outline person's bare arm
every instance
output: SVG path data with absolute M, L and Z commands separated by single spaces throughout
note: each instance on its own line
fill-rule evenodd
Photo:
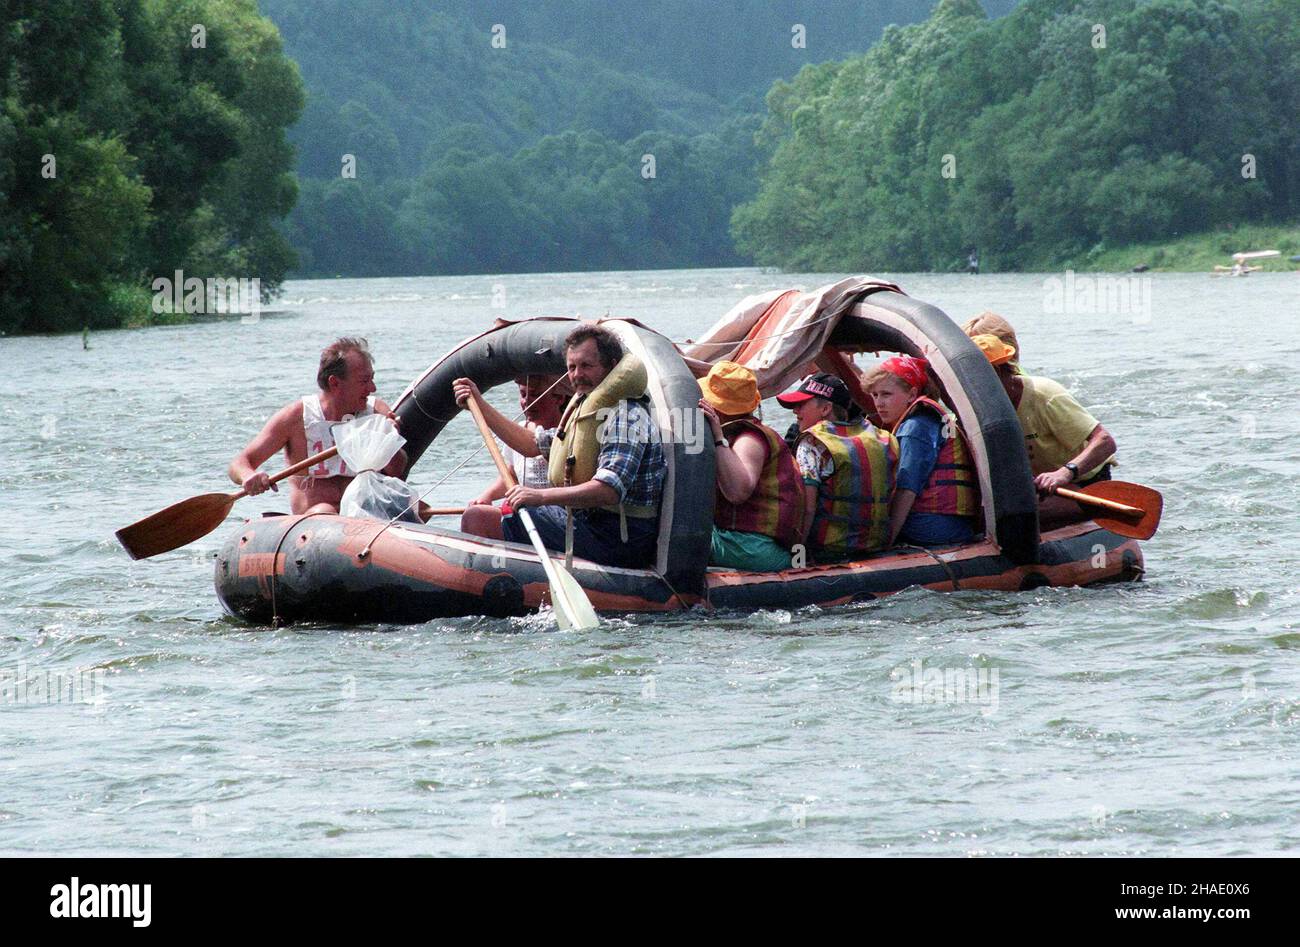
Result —
M 1090 434 L 1082 451 L 1071 461 L 1077 465 L 1081 477 L 1115 453 L 1117 448 L 1115 440 L 1099 423 Z M 1050 493 L 1061 487 L 1068 487 L 1073 480 L 1071 473 L 1064 466 L 1055 470 L 1038 475 L 1034 481 L 1040 491 Z
M 506 494 L 506 487 L 504 479 L 498 475 L 496 479 L 477 497 L 470 501 L 470 505 L 487 505 L 492 503 Z
M 276 486 L 269 482 L 269 474 L 257 470 L 260 466 L 288 444 L 297 418 L 301 412 L 301 401 L 295 401 L 285 406 L 270 418 L 259 433 L 232 459 L 228 469 L 228 475 L 233 482 L 246 488 L 249 495 L 257 495 L 269 489 L 276 490 Z
M 720 447 L 716 450 L 717 464 L 717 483 L 724 497 L 733 504 L 741 504 L 750 498 L 756 489 L 760 473 L 767 458 L 767 447 L 759 435 L 752 431 L 745 431 L 730 448 Z
M 525 427 L 514 422 L 486 402 L 476 384 L 469 378 L 459 378 L 452 383 L 457 404 L 464 408 L 469 397 L 475 398 L 482 412 L 489 429 L 501 439 L 505 444 L 524 457 L 535 457 L 540 455 L 534 432 Z

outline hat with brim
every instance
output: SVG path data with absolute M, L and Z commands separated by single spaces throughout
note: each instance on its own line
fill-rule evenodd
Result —
M 703 397 L 720 413 L 730 415 L 746 415 L 752 413 L 762 400 L 754 373 L 743 365 L 729 361 L 723 361 L 714 365 L 705 377 L 698 380 Z
M 804 378 L 794 390 L 777 396 L 778 402 L 789 409 L 814 397 L 819 397 L 847 410 L 854 405 L 846 385 L 839 377 L 829 373 L 818 373 Z
M 1007 344 L 993 334 L 982 334 L 972 337 L 972 341 L 980 348 L 991 365 L 998 366 L 1010 361 L 1016 356 L 1016 349 L 1012 346 Z

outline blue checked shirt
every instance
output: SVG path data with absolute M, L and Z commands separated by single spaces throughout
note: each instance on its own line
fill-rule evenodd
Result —
M 633 506 L 660 507 L 666 464 L 657 428 L 654 424 L 646 407 L 637 401 L 623 400 L 602 421 L 598 433 L 602 445 L 593 479 L 605 483 L 616 491 L 620 502 Z M 557 428 L 537 432 L 536 440 L 539 451 L 548 456 Z

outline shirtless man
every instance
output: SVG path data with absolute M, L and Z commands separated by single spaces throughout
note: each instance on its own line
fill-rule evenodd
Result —
M 389 405 L 375 397 L 373 362 L 364 338 L 340 338 L 322 350 L 317 377 L 320 392 L 295 400 L 277 411 L 261 430 L 229 464 L 230 480 L 245 487 L 249 495 L 257 495 L 278 486 L 269 483 L 269 475 L 257 469 L 283 447 L 287 466 L 334 446 L 331 424 L 378 412 L 398 422 Z M 291 512 L 296 513 L 337 513 L 340 501 L 354 474 L 337 455 L 289 479 Z M 391 476 L 401 476 L 406 466 L 405 451 L 399 451 L 383 472 Z

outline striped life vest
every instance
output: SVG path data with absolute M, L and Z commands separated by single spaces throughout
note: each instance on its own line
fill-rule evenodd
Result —
M 898 443 L 891 433 L 859 422 L 821 421 L 801 435 L 814 438 L 828 450 L 834 462 L 834 471 L 829 481 L 818 484 L 818 498 L 809 539 L 817 559 L 830 560 L 885 547 L 889 538 L 889 504 L 895 484 L 898 459 Z
M 743 503 L 734 504 L 723 495 L 721 488 L 717 492 L 714 521 L 719 528 L 766 535 L 788 550 L 799 538 L 798 530 L 802 497 L 802 479 L 793 455 L 786 443 L 777 433 L 752 418 L 743 418 L 725 424 L 722 431 L 732 442 L 746 430 L 760 435 L 767 446 L 767 458 L 760 472 L 754 492 Z
M 952 436 L 945 437 L 933 470 L 922 491 L 913 504 L 911 512 L 976 517 L 980 512 L 980 500 L 977 474 L 964 436 L 959 429 L 954 415 L 947 407 L 929 398 L 922 396 L 913 401 L 893 428 L 894 433 L 908 417 L 919 410 L 933 410 L 944 425 L 945 433 L 952 432 Z

